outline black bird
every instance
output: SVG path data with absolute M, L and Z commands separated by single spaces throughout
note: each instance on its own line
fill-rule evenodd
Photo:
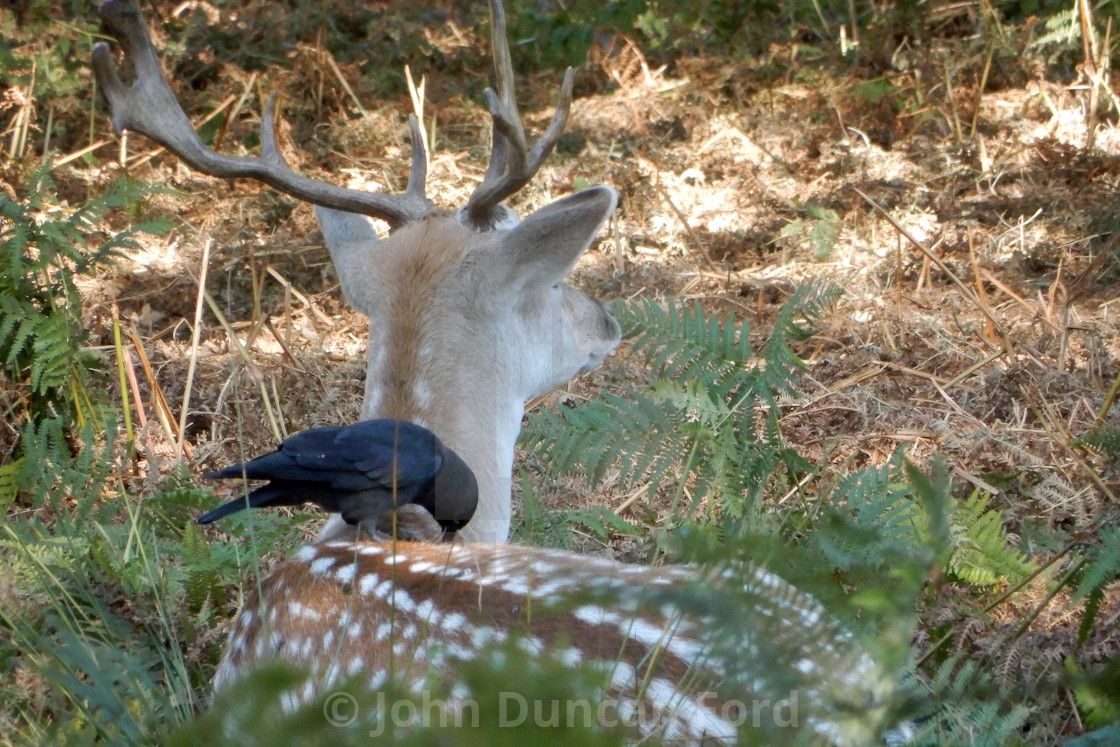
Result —
M 448 534 L 465 526 L 475 511 L 479 494 L 475 476 L 459 456 L 422 425 L 388 419 L 363 421 L 349 426 L 316 428 L 298 433 L 284 441 L 275 452 L 204 475 L 204 479 L 244 478 L 266 480 L 271 482 L 198 518 L 199 524 L 207 524 L 248 507 L 255 508 L 313 503 L 328 511 L 340 513 L 344 520 L 373 536 L 379 518 L 386 512 L 411 503 L 424 507 Z

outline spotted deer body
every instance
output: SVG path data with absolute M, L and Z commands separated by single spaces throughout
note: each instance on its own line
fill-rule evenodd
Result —
M 682 611 L 671 600 L 699 578 L 696 568 L 635 566 L 561 551 L 497 544 L 454 544 L 325 542 L 305 547 L 262 581 L 259 598 L 246 606 L 235 623 L 214 683 L 219 690 L 231 686 L 255 663 L 275 657 L 308 669 L 308 679 L 290 695 L 290 705 L 305 703 L 356 675 L 377 692 L 395 676 L 415 693 L 430 689 L 446 694 L 450 711 L 473 695 L 456 676 L 456 665 L 513 642 L 529 654 L 601 672 L 601 683 L 590 708 L 628 730 L 633 738 L 657 737 L 687 744 L 734 742 L 762 699 L 745 695 L 753 683 L 743 683 L 743 661 L 728 662 L 709 643 L 711 618 Z M 766 645 L 797 645 L 802 650 L 790 664 L 811 684 L 794 695 L 805 710 L 841 701 L 833 719 L 808 716 L 793 726 L 834 743 L 862 744 L 871 738 L 886 688 L 879 668 L 810 596 L 798 592 L 772 573 L 743 566 L 731 566 L 702 580 L 715 585 L 738 584 L 759 603 L 751 615 L 769 635 Z M 766 658 L 764 648 L 742 657 Z M 516 692 L 516 681 L 502 684 Z M 745 635 L 750 646 L 761 643 Z
M 460 701 L 470 695 L 456 691 L 456 666 L 514 638 L 530 652 L 551 652 L 566 666 L 589 666 L 602 674 L 601 698 L 615 697 L 635 714 L 632 737 L 661 736 L 690 743 L 734 741 L 741 731 L 730 698 L 759 684 L 709 636 L 714 617 L 677 605 L 676 588 L 703 580 L 697 569 L 635 567 L 571 553 L 504 545 L 509 530 L 512 463 L 524 402 L 599 364 L 619 343 L 621 330 L 606 306 L 565 285 L 564 279 L 615 208 L 617 197 L 608 186 L 588 189 L 545 206 L 520 221 L 501 202 L 528 181 L 559 138 L 570 105 L 572 74 L 566 75 L 554 120 L 540 141 L 530 149 L 517 114 L 501 3 L 491 0 L 498 92 L 486 91 L 495 140 L 488 173 L 465 207 L 453 212 L 438 212 L 425 196 L 426 158 L 421 127 L 412 117 L 414 155 L 408 187 L 402 196 L 356 192 L 313 181 L 290 171 L 275 142 L 271 99 L 262 116 L 262 156 L 231 158 L 203 146 L 164 79 L 135 0 L 108 0 L 98 10 L 135 69 L 132 84 L 120 81 L 107 44 L 94 45 L 94 70 L 113 111 L 114 126 L 145 133 L 204 173 L 229 178 L 256 178 L 314 205 L 348 302 L 370 317 L 369 355 L 363 418 L 393 418 L 423 425 L 463 458 L 478 479 L 478 510 L 455 544 L 359 541 L 337 520 L 330 521 L 319 541 L 281 563 L 249 593 L 236 620 L 215 680 L 217 692 L 237 687 L 238 678 L 262 661 L 276 658 L 307 667 L 307 682 L 290 696 L 290 704 L 308 701 L 348 676 L 360 675 L 376 689 L 395 677 L 412 689 L 442 681 Z M 751 620 L 767 624 L 744 631 L 746 647 L 756 653 L 772 641 L 792 642 L 797 652 L 787 667 L 809 683 L 805 704 L 845 693 L 857 717 L 828 711 L 803 723 L 810 732 L 838 742 L 862 743 L 872 732 L 884 690 L 877 666 L 815 601 L 765 571 L 743 567 L 705 580 L 735 593 L 750 592 Z M 379 241 L 371 217 L 389 222 L 390 236 Z

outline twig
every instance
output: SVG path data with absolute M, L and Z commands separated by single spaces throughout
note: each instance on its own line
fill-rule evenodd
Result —
M 1031 305 L 986 268 L 980 267 L 978 269 L 983 276 L 985 280 L 993 284 L 1000 290 L 1049 327 L 1055 333 L 1061 332 L 1059 327 L 1049 320 L 1045 315 Z
M 131 452 L 134 447 L 135 437 L 131 417 L 131 408 L 129 400 L 128 376 L 126 372 L 125 354 L 122 342 L 118 306 L 114 303 L 111 310 L 113 329 L 114 346 L 116 354 L 120 391 L 121 389 L 122 407 L 126 434 L 128 454 L 126 458 L 131 456 Z
M 174 443 L 182 439 L 177 430 L 171 409 L 164 395 L 152 368 L 150 361 L 135 329 L 128 327 L 128 334 L 137 352 L 140 362 L 153 394 L 153 404 L 157 417 L 164 429 L 169 439 Z M 192 451 L 189 444 L 183 444 L 182 447 L 188 459 L 192 459 Z
M 98 149 L 113 142 L 111 139 L 103 139 L 57 159 L 50 164 L 52 169 L 57 168 Z
M 368 116 L 368 112 L 364 107 L 359 99 L 345 78 L 342 72 L 329 52 L 323 51 L 323 55 L 343 88 L 353 101 L 356 107 L 363 117 Z
M 961 281 L 948 265 L 928 249 L 912 235 L 882 207 L 869 196 L 857 188 L 852 189 L 866 201 L 929 260 L 934 264 L 960 289 L 967 299 L 971 301 L 990 322 L 998 333 L 1005 353 L 1010 355 L 1012 351 L 1012 345 L 1006 333 L 1002 327 L 988 311 L 967 285 Z
M 208 270 L 208 263 L 212 240 L 208 240 L 204 243 L 196 301 L 190 355 L 188 361 L 188 369 L 179 422 L 179 434 L 185 434 L 188 414 L 193 385 L 193 381 L 197 365 L 201 328 L 202 308 Z M 176 459 L 181 461 L 185 437 L 181 437 L 178 442 L 178 447 L 176 453 Z
M 225 135 L 231 122 L 235 120 L 251 92 L 255 82 L 258 76 L 258 72 L 253 72 L 241 95 L 236 101 L 228 117 L 227 117 L 214 138 L 213 148 L 216 150 L 220 148 Z
M 682 224 L 692 243 L 685 244 L 697 250 L 712 272 L 719 273 L 720 271 L 711 258 L 703 244 L 695 234 L 687 219 L 660 183 L 655 181 L 654 187 L 676 215 Z
M 282 433 L 266 388 L 263 375 L 253 361 L 251 356 L 236 335 L 217 303 L 209 293 L 203 291 L 204 299 L 221 326 L 225 331 L 231 344 L 245 363 L 250 375 L 258 384 L 260 391 L 262 402 L 266 410 L 266 415 L 277 443 L 283 441 Z
M 614 513 L 620 516 L 625 511 L 637 501 L 644 494 L 646 494 L 650 486 L 646 483 L 636 489 L 628 495 L 625 498 L 620 504 L 613 508 Z
M 333 326 L 331 319 L 323 312 L 306 296 L 294 288 L 291 283 L 270 265 L 265 270 L 284 287 L 288 291 L 309 308 L 321 322 L 329 328 Z

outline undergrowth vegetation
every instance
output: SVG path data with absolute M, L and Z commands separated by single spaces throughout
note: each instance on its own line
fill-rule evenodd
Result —
M 619 549 L 643 562 L 688 562 L 718 570 L 759 563 L 823 602 L 836 619 L 804 635 L 840 635 L 840 624 L 881 661 L 894 722 L 910 722 L 916 744 L 1066 743 L 1079 747 L 1120 741 L 1120 662 L 1115 643 L 1120 534 L 1114 489 L 1120 458 L 1120 431 L 1110 410 L 1117 388 L 1115 354 L 1099 372 L 1092 426 L 1067 433 L 1037 400 L 1007 407 L 1085 470 L 1080 476 L 1102 499 L 1083 523 L 1059 516 L 1033 455 L 1017 469 L 971 471 L 959 465 L 963 445 L 916 465 L 907 459 L 915 434 L 903 432 L 882 460 L 870 447 L 843 453 L 835 441 L 811 459 L 783 416 L 816 396 L 808 365 L 819 346 L 860 347 L 856 334 L 822 342 L 820 328 L 843 299 L 840 284 L 809 280 L 792 286 L 763 325 L 711 304 L 638 295 L 615 304 L 631 366 L 588 396 L 530 413 L 523 431 L 519 541 L 546 546 Z M 129 380 L 140 345 L 109 303 L 86 297 L 91 285 L 113 278 L 118 262 L 176 225 L 171 192 L 104 175 L 110 158 L 93 146 L 108 134 L 90 94 L 87 47 L 96 32 L 87 4 L 30 2 L 0 9 L 0 112 L 5 122 L 0 189 L 0 506 L 6 513 L 0 540 L 0 744 L 364 743 L 394 729 L 380 703 L 423 704 L 407 692 L 371 693 L 357 679 L 338 690 L 351 698 L 283 712 L 277 702 L 303 675 L 281 667 L 263 669 L 211 704 L 209 686 L 231 617 L 262 569 L 302 541 L 289 516 L 248 511 L 226 519 L 221 536 L 201 531 L 193 519 L 217 499 L 197 482 L 198 465 L 141 444 L 140 413 L 172 414 L 155 380 L 182 394 L 172 356 L 141 385 Z M 968 119 L 934 93 L 952 87 L 899 71 L 948 71 L 949 61 L 906 63 L 931 36 L 980 31 L 967 76 L 982 94 L 989 69 L 1009 88 L 1036 66 L 1071 74 L 1085 64 L 1081 14 L 1058 2 L 982 3 L 974 24 L 906 2 L 579 1 L 518 4 L 510 19 L 518 64 L 533 69 L 599 59 L 595 89 L 624 89 L 617 50 L 643 48 L 642 63 L 684 66 L 719 55 L 711 90 L 732 100 L 780 78 L 817 81 L 825 64 L 861 77 L 838 94 L 887 118 L 961 144 Z M 388 25 L 378 3 L 333 9 L 311 2 L 245 3 L 228 0 L 165 13 L 166 52 L 189 94 L 208 106 L 223 63 L 251 77 L 309 52 L 313 39 L 374 97 L 401 95 L 400 65 L 426 56 L 435 71 L 484 68 L 480 46 L 439 44 L 425 29 L 484 10 L 390 4 L 401 20 Z M 718 593 L 701 586 L 677 590 L 672 602 L 710 615 L 712 639 L 737 665 L 728 675 L 745 698 L 796 690 L 801 683 L 786 664 L 798 641 L 759 648 L 743 632 L 767 630 L 746 593 Z M 579 699 L 590 675 L 511 646 L 463 668 L 482 713 L 498 714 L 503 683 L 517 682 L 520 696 L 545 702 Z M 790 252 L 826 263 L 844 240 L 853 209 L 834 194 L 774 207 L 780 217 L 752 253 Z M 395 741 L 408 744 L 620 743 L 621 730 L 539 728 L 530 717 L 515 730 L 485 720 L 476 730 L 440 723 L 398 731 Z M 1071 374 L 1078 362 L 1014 348 L 989 318 L 958 324 L 970 345 L 994 341 L 1008 361 L 1041 360 L 1054 380 Z M 1072 647 L 1048 649 L 1034 625 L 1055 609 L 1075 630 Z M 557 508 L 545 493 L 559 486 L 615 496 L 614 503 Z M 1096 235 L 1095 277 L 1115 281 L 1113 244 Z M 202 131 L 208 140 L 236 140 L 236 116 L 220 115 Z M 744 736 L 746 743 L 788 741 L 784 724 L 765 723 Z M 980 140 L 974 179 L 990 179 L 1015 153 L 993 166 Z M 1098 26 L 1120 17 L 1120 2 L 1090 3 Z M 295 126 L 311 132 L 311 104 L 295 106 Z M 624 161 L 653 157 L 623 137 Z M 260 283 L 254 275 L 252 300 L 229 300 L 260 311 Z M 1100 235 L 1114 232 L 1115 211 L 1096 220 Z M 165 288 L 153 280 L 134 313 Z M 1055 145 L 1048 164 L 1078 160 Z M 475 101 L 480 79 L 460 84 Z M 1113 96 L 1097 77 L 1084 86 Z M 740 160 L 711 170 L 750 170 Z

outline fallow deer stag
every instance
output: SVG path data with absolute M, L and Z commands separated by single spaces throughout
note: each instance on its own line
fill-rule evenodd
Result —
M 737 693 L 765 683 L 765 672 L 744 675 L 739 662 L 709 645 L 708 619 L 673 604 L 676 588 L 702 580 L 697 569 L 636 567 L 570 553 L 504 545 L 509 530 L 512 462 L 525 401 L 600 363 L 620 342 L 620 328 L 607 307 L 562 282 L 616 206 L 616 193 L 608 187 L 591 188 L 557 201 L 520 220 L 500 202 L 528 183 L 561 134 L 570 108 L 572 71 L 565 76 L 556 113 L 544 136 L 530 149 L 517 110 L 502 6 L 490 0 L 497 92 L 485 92 L 493 123 L 492 156 L 484 179 L 461 210 L 439 212 L 425 197 L 426 157 L 418 122 L 411 118 L 414 153 L 407 190 L 396 196 L 358 192 L 320 183 L 295 174 L 281 158 L 273 130 L 271 99 L 262 116 L 262 157 L 229 157 L 204 147 L 165 81 L 135 0 L 108 0 L 98 10 L 134 69 L 132 84 L 121 82 L 106 44 L 93 48 L 94 72 L 112 109 L 115 128 L 145 133 L 200 171 L 216 176 L 255 178 L 317 206 L 316 213 L 348 301 L 371 318 L 364 418 L 390 418 L 424 425 L 464 460 L 478 479 L 478 510 L 455 544 L 364 542 L 343 536 L 341 521 L 330 523 L 318 543 L 305 548 L 267 576 L 239 613 L 215 680 L 215 689 L 227 688 L 259 659 L 278 658 L 307 667 L 308 680 L 296 700 L 307 701 L 343 679 L 361 673 L 378 690 L 393 676 L 418 689 L 435 675 L 461 703 L 471 696 L 455 685 L 456 663 L 514 638 L 529 652 L 550 651 L 566 665 L 593 667 L 604 672 L 599 698 L 617 702 L 616 714 L 639 735 L 694 741 L 731 741 L 753 714 L 731 707 Z M 816 601 L 764 570 L 732 565 L 712 581 L 751 598 L 750 619 L 763 622 L 744 632 L 742 658 L 781 642 L 795 647 L 784 668 L 804 682 L 803 708 L 841 701 L 849 710 L 823 708 L 798 724 L 833 741 L 860 743 L 875 733 L 890 679 Z M 394 231 L 379 242 L 370 218 L 385 219 Z

